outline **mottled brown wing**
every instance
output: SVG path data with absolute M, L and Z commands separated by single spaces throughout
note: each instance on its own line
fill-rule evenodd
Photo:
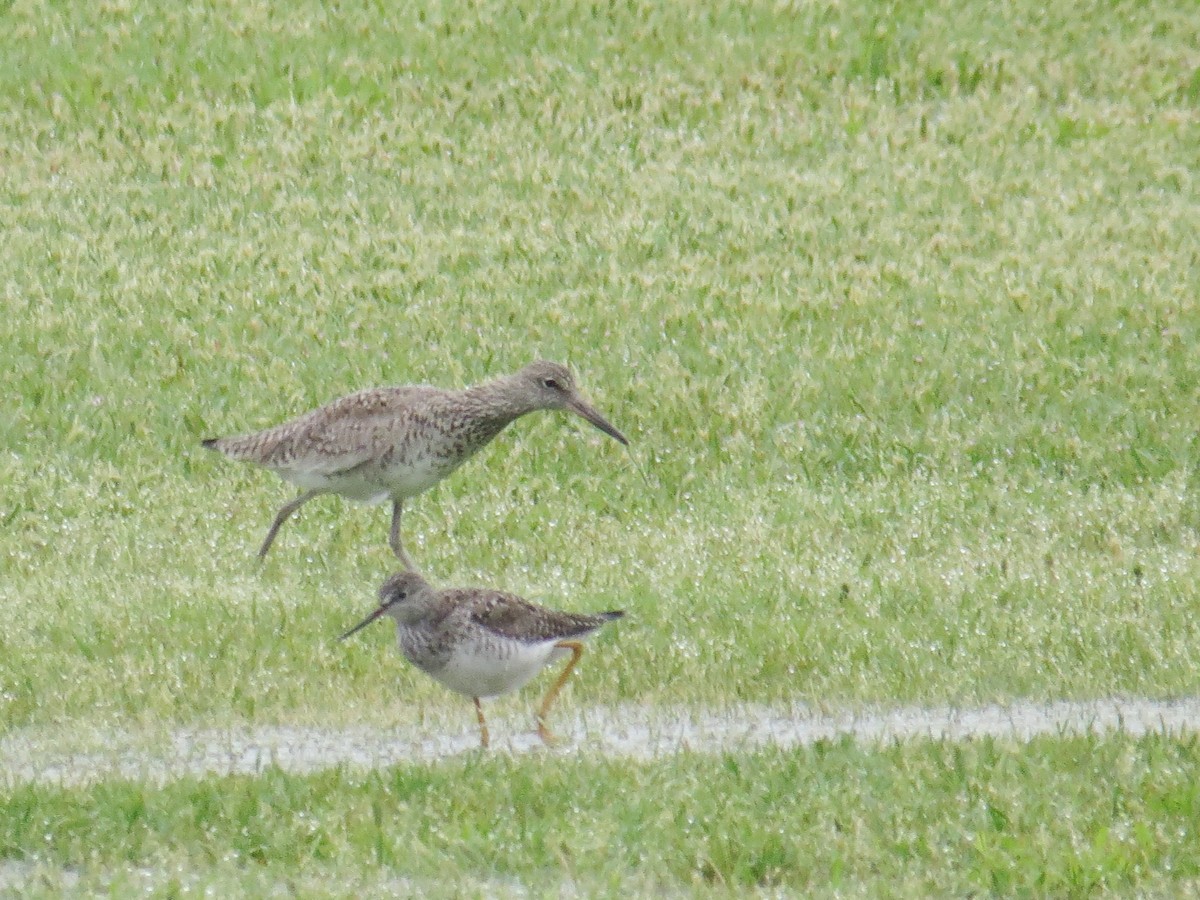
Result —
M 322 475 L 332 475 L 350 470 L 377 457 L 392 442 L 391 433 L 404 421 L 404 410 L 424 400 L 427 395 L 438 393 L 437 389 L 419 386 L 367 390 L 344 397 L 263 434 L 271 439 L 269 451 L 263 454 L 262 464 L 272 468 Z
M 469 617 L 472 622 L 507 638 L 532 643 L 582 636 L 593 631 L 609 619 L 611 615 L 588 615 L 567 613 L 548 609 L 532 603 L 516 595 L 493 591 L 481 592 L 470 591 L 472 601 L 469 605 Z

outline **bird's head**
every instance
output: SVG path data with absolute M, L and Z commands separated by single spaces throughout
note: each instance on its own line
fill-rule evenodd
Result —
M 379 589 L 379 606 L 364 619 L 339 637 L 339 641 L 344 640 L 386 614 L 390 615 L 399 622 L 404 620 L 414 604 L 425 598 L 432 588 L 418 573 L 410 571 L 401 571 L 390 576 Z
M 521 370 L 517 375 L 522 388 L 535 408 L 550 409 L 563 409 L 573 412 L 624 445 L 628 445 L 628 439 L 601 415 L 581 394 L 571 373 L 566 367 L 558 363 L 543 360 L 532 363 Z

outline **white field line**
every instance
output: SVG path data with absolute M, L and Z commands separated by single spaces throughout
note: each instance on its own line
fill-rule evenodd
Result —
M 685 752 L 714 753 L 746 751 L 767 746 L 786 748 L 846 737 L 871 746 L 912 739 L 961 740 L 990 737 L 1019 742 L 1041 735 L 1178 733 L 1200 733 L 1200 697 L 1161 701 L 1131 698 L 1113 698 L 1091 701 L 1027 702 L 971 708 L 935 707 L 866 708 L 854 711 L 822 711 L 806 706 L 745 706 L 717 712 L 634 707 L 590 709 L 571 720 L 567 709 L 555 728 L 562 742 L 551 752 L 647 760 Z M 27 782 L 76 785 L 114 776 L 161 783 L 178 777 L 259 773 L 272 766 L 299 774 L 339 766 L 363 770 L 416 761 L 431 762 L 475 750 L 479 742 L 475 730 L 460 730 L 446 737 L 412 729 L 332 728 L 279 726 L 181 730 L 154 737 L 105 732 L 71 736 L 42 729 L 12 732 L 0 739 L 0 785 Z M 519 754 L 544 751 L 524 718 L 491 720 L 492 752 Z

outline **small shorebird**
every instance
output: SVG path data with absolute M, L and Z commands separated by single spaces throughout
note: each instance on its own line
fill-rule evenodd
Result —
M 539 360 L 510 375 L 460 390 L 447 390 L 425 385 L 375 388 L 348 395 L 283 424 L 253 434 L 204 440 L 203 445 L 232 459 L 257 463 L 302 489 L 302 494 L 280 508 L 257 555 L 264 558 L 284 521 L 304 504 L 322 494 L 333 493 L 355 501 L 373 503 L 392 499 L 390 546 L 407 568 L 416 569 L 401 544 L 400 525 L 403 501 L 425 491 L 455 470 L 517 418 L 540 409 L 564 409 L 575 413 L 626 446 L 629 441 L 582 397 L 568 368 L 556 363 Z
M 544 723 L 550 707 L 583 653 L 582 640 L 607 622 L 623 617 L 622 610 L 593 614 L 577 614 L 550 610 L 512 594 L 486 589 L 460 588 L 434 589 L 418 573 L 401 571 L 388 578 L 379 590 L 380 607 L 340 637 L 342 641 L 387 613 L 397 624 L 399 649 L 411 663 L 453 691 L 472 698 L 481 732 L 481 746 L 489 746 L 489 734 L 480 699 L 502 695 L 519 689 L 551 662 L 569 655 L 570 659 L 543 699 L 537 714 L 537 734 L 548 744 L 556 740 Z

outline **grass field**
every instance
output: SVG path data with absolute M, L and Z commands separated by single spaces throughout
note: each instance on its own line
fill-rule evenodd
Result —
M 626 608 L 629 618 L 592 643 L 561 709 L 630 702 L 665 711 L 756 703 L 942 703 L 1200 693 L 1200 468 L 1200 312 L 1200 11 L 1186 3 L 991 4 L 531 2 L 172 5 L 115 1 L 95 4 L 8 3 L 0 16 L 0 352 L 0 727 L 5 733 L 302 723 L 387 726 L 472 720 L 469 705 L 405 667 L 382 626 L 343 646 L 332 639 L 368 610 L 391 569 L 384 511 L 322 498 L 289 522 L 264 567 L 253 555 L 286 490 L 272 477 L 203 452 L 200 438 L 266 426 L 361 386 L 419 381 L 461 387 L 544 357 L 570 362 L 594 403 L 633 440 L 630 453 L 580 422 L 531 415 L 406 513 L 406 543 L 434 580 L 502 587 L 565 609 Z M 1195 740 L 1180 735 L 1004 744 L 901 743 L 620 764 L 584 755 L 455 759 L 369 774 L 203 779 L 163 787 L 111 781 L 85 790 L 8 784 L 0 808 L 0 853 L 30 890 L 262 893 L 295 876 L 299 893 L 453 891 L 741 892 L 752 887 L 822 893 L 1184 891 L 1195 882 Z M 526 710 L 537 690 L 495 707 Z
M 82 884 L 122 894 L 145 882 L 162 892 L 211 889 L 225 896 L 231 884 L 256 892 L 371 896 L 390 891 L 460 896 L 468 878 L 478 879 L 477 893 L 504 894 L 524 885 L 537 895 L 561 893 L 646 895 L 689 885 L 699 893 L 744 894 L 750 888 L 962 896 L 975 892 L 1061 896 L 1198 884 L 1199 762 L 1193 748 L 1153 735 L 1139 740 L 1039 740 L 1022 749 L 1004 749 L 989 741 L 957 746 L 921 743 L 872 752 L 841 741 L 798 752 L 771 751 L 718 759 L 684 754 L 670 765 L 641 765 L 584 757 L 517 761 L 494 755 L 364 775 L 337 771 L 301 778 L 270 772 L 258 779 L 182 780 L 160 790 L 121 782 L 72 793 L 27 788 L 12 790 L 0 839 L 9 845 L 39 848 L 39 865 L 66 867 L 86 858 L 103 860 L 112 868 L 88 873 Z M 62 883 L 52 876 L 44 881 L 48 892 Z

